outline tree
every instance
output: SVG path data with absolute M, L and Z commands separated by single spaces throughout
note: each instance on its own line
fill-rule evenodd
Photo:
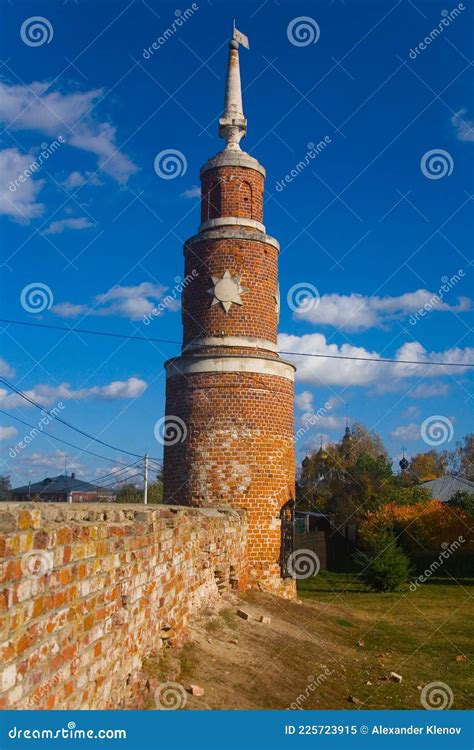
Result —
M 466 491 L 460 490 L 455 493 L 450 499 L 447 504 L 451 507 L 463 509 L 469 516 L 474 516 L 474 495 Z
M 433 449 L 424 453 L 419 453 L 411 458 L 408 472 L 414 482 L 421 483 L 435 479 L 445 474 L 448 466 L 448 458 L 446 453 L 440 453 Z
M 11 484 L 10 475 L 0 474 L 0 500 L 2 501 L 9 500 L 11 496 Z
M 356 554 L 356 561 L 359 568 L 361 579 L 375 591 L 380 592 L 390 592 L 398 590 L 408 581 L 410 570 L 409 558 L 397 544 L 395 535 L 387 529 L 378 529 L 365 537 L 361 551 Z
M 474 433 L 468 433 L 463 439 L 463 441 L 457 444 L 455 451 L 456 462 L 458 466 L 458 473 L 463 477 L 471 481 L 474 481 Z
M 116 501 L 122 503 L 137 503 L 143 501 L 143 491 L 139 490 L 136 486 L 130 483 L 123 483 L 120 487 L 117 493 Z

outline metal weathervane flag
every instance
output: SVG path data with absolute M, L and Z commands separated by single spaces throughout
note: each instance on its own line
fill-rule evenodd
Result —
M 233 40 L 247 49 L 249 49 L 249 42 L 248 37 L 241 32 L 234 26 L 233 29 Z

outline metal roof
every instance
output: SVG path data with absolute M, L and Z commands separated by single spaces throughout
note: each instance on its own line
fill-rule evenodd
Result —
M 445 502 L 449 501 L 450 499 L 456 492 L 461 491 L 467 492 L 474 495 L 474 482 L 461 477 L 451 475 L 447 475 L 424 483 L 421 486 L 429 490 L 433 497 Z
M 110 489 L 98 486 L 71 476 L 64 475 L 60 475 L 52 478 L 46 478 L 42 481 L 15 488 L 11 490 L 11 494 L 26 494 L 47 496 L 53 494 L 67 494 L 71 492 L 100 492 L 104 494 L 115 494 Z

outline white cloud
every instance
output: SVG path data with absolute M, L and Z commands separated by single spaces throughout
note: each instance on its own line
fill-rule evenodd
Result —
M 16 374 L 14 370 L 5 360 L 0 357 L 0 376 L 8 377 L 12 377 Z
M 421 436 L 420 431 L 420 424 L 411 423 L 407 425 L 403 425 L 396 428 L 390 433 L 393 438 L 403 441 L 414 441 L 420 439 Z
M 18 431 L 14 426 L 10 426 L 4 427 L 5 426 L 0 426 L 0 440 L 6 440 L 11 438 L 17 435 Z
M 30 167 L 35 158 L 27 154 L 21 154 L 17 148 L 9 148 L 0 151 L 0 214 L 9 216 L 18 221 L 28 221 L 43 214 L 45 206 L 37 201 L 37 196 L 44 184 L 44 180 L 31 177 L 25 177 L 25 171 Z M 24 181 L 18 182 L 21 177 Z
M 393 385 L 399 380 L 411 377 L 431 377 L 446 375 L 448 371 L 436 366 L 431 367 L 424 365 L 398 363 L 392 364 L 378 362 L 380 355 L 376 352 L 348 344 L 341 345 L 329 344 L 323 334 L 310 334 L 299 336 L 280 334 L 279 339 L 279 347 L 282 352 L 312 353 L 337 357 L 343 356 L 361 358 L 372 358 L 376 361 L 362 361 L 323 357 L 295 356 L 288 357 L 297 367 L 296 380 L 319 385 L 341 385 L 368 386 L 379 383 L 384 384 L 389 381 Z M 393 359 L 400 360 L 439 361 L 443 362 L 454 361 L 465 363 L 464 367 L 455 368 L 458 375 L 473 368 L 474 347 L 462 349 L 458 347 L 442 352 L 427 352 L 419 342 L 411 342 L 405 344 L 397 350 Z
M 196 198 L 200 198 L 201 196 L 201 189 L 198 185 L 193 185 L 191 188 L 187 189 L 182 193 L 181 192 L 181 197 L 184 197 L 190 199 Z
M 69 145 L 93 154 L 97 157 L 99 168 L 121 184 L 125 184 L 130 176 L 138 170 L 137 166 L 116 147 L 116 129 L 108 122 L 99 120 L 96 113 L 95 106 L 104 93 L 102 89 L 97 89 L 81 92 L 63 93 L 57 90 L 51 90 L 49 82 L 34 82 L 28 85 L 10 85 L 0 82 L 0 121 L 13 130 L 29 130 L 55 138 L 61 135 Z
M 140 320 L 146 315 L 151 313 L 160 301 L 167 299 L 166 305 L 169 310 L 176 311 L 179 307 L 179 300 L 172 297 L 168 300 L 165 296 L 167 289 L 164 285 L 148 282 L 144 282 L 135 286 L 117 286 L 113 287 L 105 293 L 97 295 L 91 304 L 76 304 L 69 302 L 59 303 L 51 309 L 61 317 L 76 317 L 87 313 L 99 316 L 113 316 L 124 317 L 131 320 Z
M 96 400 L 109 401 L 119 399 L 135 398 L 142 394 L 147 387 L 147 382 L 134 376 L 125 381 L 114 381 L 104 386 L 96 386 L 74 390 L 66 383 L 55 386 L 40 384 L 25 392 L 29 397 L 45 407 L 67 400 Z M 27 407 L 31 405 L 16 393 L 12 393 L 6 389 L 0 388 L 0 407 L 4 409 L 20 406 Z
M 18 457 L 14 460 L 27 467 L 26 471 L 21 472 L 29 477 L 37 477 L 38 472 L 38 468 L 59 470 L 62 475 L 64 471 L 65 458 L 64 453 L 58 450 L 52 453 L 43 453 L 39 451 L 30 453 L 26 452 L 17 456 Z M 81 462 L 68 456 L 67 463 L 67 471 L 83 472 L 85 467 Z
M 415 405 L 411 405 L 399 416 L 406 418 L 414 418 L 419 416 L 420 412 L 419 408 Z
M 95 186 L 103 184 L 98 177 L 94 173 L 87 171 L 83 174 L 78 171 L 72 171 L 67 177 L 61 184 L 65 188 L 68 190 L 72 190 L 76 188 L 80 187 L 87 182 L 89 185 L 93 185 Z
M 452 116 L 451 121 L 456 130 L 457 138 L 462 141 L 474 141 L 474 121 L 466 119 L 464 116 L 467 112 L 467 108 L 463 108 Z
M 439 382 L 435 383 L 422 383 L 420 384 L 410 391 L 408 395 L 413 398 L 429 398 L 439 396 L 443 396 L 448 393 L 449 387 L 447 383 Z
M 438 293 L 434 293 L 424 289 L 420 289 L 413 292 L 397 296 L 389 296 L 383 297 L 362 295 L 353 293 L 349 295 L 329 294 L 322 295 L 317 305 L 311 306 L 305 302 L 294 314 L 294 318 L 308 321 L 315 324 L 333 326 L 342 330 L 353 331 L 361 331 L 376 327 L 380 328 L 392 321 L 405 318 L 409 315 L 415 314 L 429 303 L 431 311 L 453 311 L 457 312 L 469 310 L 471 306 L 470 300 L 466 297 L 460 297 L 456 305 L 450 305 L 443 301 Z
M 43 234 L 53 234 L 53 235 L 61 233 L 66 229 L 79 230 L 87 229 L 93 227 L 94 225 L 87 217 L 78 217 L 76 218 L 66 218 L 52 222 L 45 230 Z

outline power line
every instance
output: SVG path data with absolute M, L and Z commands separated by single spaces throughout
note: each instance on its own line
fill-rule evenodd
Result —
M 64 420 L 50 411 L 20 390 L 6 379 L 0 376 L 0 382 L 3 382 L 5 385 L 22 398 L 61 423 L 88 438 L 113 450 L 141 459 L 141 455 L 119 448 L 97 438 Z
M 71 443 L 52 434 L 41 430 L 36 426 L 32 425 L 24 420 L 4 410 L 0 409 L 0 413 L 8 417 L 16 420 L 26 426 L 38 431 L 41 435 L 50 438 L 75 449 L 88 454 L 126 468 L 130 466 L 125 464 L 124 463 L 102 455 L 81 447 Z
M 336 359 L 354 361 L 361 361 L 381 363 L 402 364 L 407 364 L 423 366 L 458 367 L 474 367 L 474 362 L 456 362 L 426 361 L 371 357 L 358 357 L 346 355 L 336 355 L 307 352 L 280 351 L 279 353 L 288 356 L 301 356 L 328 359 Z M 109 337 L 153 343 L 180 345 L 182 342 L 175 340 L 169 340 L 140 336 L 101 331 L 96 330 L 27 322 L 0 318 L 0 322 L 17 325 L 27 326 L 35 328 L 43 328 L 64 331 L 70 333 L 79 333 Z
M 0 318 L 0 322 L 37 328 L 41 328 L 64 331 L 71 333 L 79 333 L 125 339 L 138 340 L 148 342 L 171 344 L 175 344 L 180 345 L 180 341 L 167 340 L 155 338 L 151 338 L 135 335 L 131 335 L 80 328 L 76 327 L 72 328 L 71 327 L 46 324 L 33 323 L 24 321 L 5 319 Z

